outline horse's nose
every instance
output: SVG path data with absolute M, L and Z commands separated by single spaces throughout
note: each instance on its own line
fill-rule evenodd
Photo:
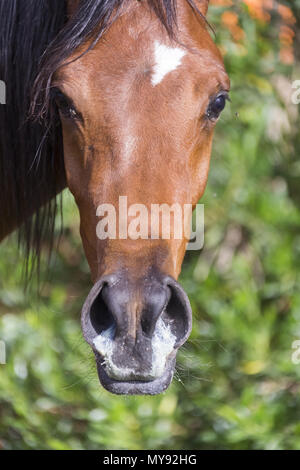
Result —
M 179 347 L 186 341 L 191 329 L 191 309 L 186 295 L 183 290 L 173 278 L 166 276 L 147 276 L 143 279 L 133 282 L 124 276 L 112 276 L 101 278 L 92 289 L 84 305 L 82 315 L 82 325 L 85 338 L 92 347 L 96 355 L 98 366 L 100 361 L 105 373 L 112 379 L 120 381 L 151 381 L 161 376 L 170 357 L 174 358 Z
M 138 342 L 140 336 L 144 336 L 149 339 L 152 338 L 156 324 L 170 298 L 170 291 L 168 286 L 156 281 L 148 284 L 150 285 L 133 285 L 121 279 L 118 283 L 107 282 L 103 287 L 96 303 L 93 307 L 91 313 L 91 319 L 96 328 L 106 315 L 106 321 L 114 327 L 114 331 L 115 339 L 121 338 L 127 343 L 134 342 Z

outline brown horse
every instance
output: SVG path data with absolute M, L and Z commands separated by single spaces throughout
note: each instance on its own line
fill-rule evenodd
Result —
M 27 246 L 37 245 L 37 252 L 45 230 L 53 223 L 54 211 L 49 201 L 67 185 L 74 196 L 80 213 L 80 233 L 94 284 L 82 310 L 83 335 L 94 351 L 100 380 L 105 389 L 118 394 L 157 394 L 166 389 L 172 380 L 177 350 L 188 338 L 191 328 L 191 309 L 187 296 L 177 282 L 186 248 L 186 238 L 163 237 L 130 239 L 123 237 L 101 239 L 97 236 L 98 208 L 101 204 L 110 204 L 118 210 L 120 195 L 128 197 L 128 204 L 140 204 L 149 209 L 152 204 L 196 205 L 204 191 L 207 180 L 214 127 L 228 97 L 229 83 L 221 56 L 210 35 L 206 18 L 209 0 L 67 0 L 64 11 L 61 1 L 0 0 L 0 15 L 9 25 L 0 27 L 0 77 L 7 85 L 6 105 L 1 107 L 0 124 L 6 122 L 6 129 L 0 133 L 0 173 L 3 184 L 1 211 L 0 240 L 24 223 Z M 13 55 L 18 56 L 21 63 L 13 73 L 10 61 Z M 18 84 L 13 90 L 9 82 L 12 73 L 17 74 Z M 29 107 L 36 120 L 26 119 Z M 36 77 L 30 100 L 29 93 L 31 81 Z

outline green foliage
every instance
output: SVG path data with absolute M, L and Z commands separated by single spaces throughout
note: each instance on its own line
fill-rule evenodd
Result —
M 78 215 L 71 196 L 65 193 L 65 229 L 59 248 L 48 267 L 48 273 L 38 298 L 34 288 L 24 294 L 22 282 L 22 261 L 13 237 L 0 246 L 0 339 L 5 339 L 7 346 L 7 364 L 0 367 L 0 448 L 9 449 L 193 449 L 296 449 L 300 447 L 300 366 L 291 362 L 293 340 L 300 339 L 300 222 L 299 107 L 290 103 L 292 79 L 300 78 L 298 64 L 293 70 L 279 63 L 278 26 L 274 17 L 271 24 L 261 24 L 250 17 L 246 8 L 240 6 L 237 11 L 246 36 L 242 44 L 235 44 L 226 28 L 219 24 L 224 7 L 212 9 L 210 19 L 217 27 L 217 41 L 227 51 L 225 61 L 232 83 L 231 102 L 217 127 L 208 187 L 204 198 L 206 223 L 205 247 L 200 254 L 189 252 L 185 258 L 181 281 L 190 298 L 194 314 L 194 325 L 190 341 L 180 350 L 175 381 L 165 394 L 155 397 L 115 397 L 100 388 L 91 351 L 82 338 L 79 319 L 81 306 L 90 288 L 89 272 L 82 251 L 78 230 Z

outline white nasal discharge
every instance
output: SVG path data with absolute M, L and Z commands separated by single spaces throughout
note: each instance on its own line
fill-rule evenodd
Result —
M 170 326 L 165 324 L 161 317 L 160 317 L 157 322 L 155 330 L 152 341 L 152 373 L 154 377 L 159 377 L 163 374 L 168 356 L 174 349 L 176 338 L 171 331 Z
M 165 324 L 161 317 L 157 322 L 154 334 L 152 340 L 152 364 L 151 375 L 153 378 L 157 378 L 163 375 L 165 368 L 167 359 L 169 355 L 174 349 L 176 338 L 171 331 L 170 326 Z M 93 342 L 96 349 L 101 355 L 103 358 L 103 363 L 106 365 L 107 371 L 111 375 L 120 379 L 134 374 L 134 371 L 130 369 L 117 367 L 113 362 L 112 358 L 115 345 L 114 341 L 115 327 L 113 326 L 94 338 Z
M 112 360 L 113 353 L 115 344 L 113 340 L 115 333 L 115 327 L 113 324 L 109 329 L 105 330 L 93 340 L 94 345 L 97 351 L 102 355 L 103 359 L 103 365 L 105 364 L 108 375 L 117 379 L 118 380 L 123 380 L 131 376 L 135 373 L 132 369 L 120 367 L 116 366 Z
M 166 46 L 158 41 L 155 41 L 155 63 L 151 80 L 152 85 L 155 86 L 161 82 L 167 74 L 174 70 L 181 64 L 181 59 L 185 56 L 185 51 L 180 48 L 174 48 Z
M 105 330 L 101 332 L 101 334 L 94 338 L 93 342 L 98 352 L 104 357 L 109 357 L 112 355 L 113 351 L 113 347 L 114 343 L 113 340 L 115 332 L 115 328 L 113 324 L 110 328 Z

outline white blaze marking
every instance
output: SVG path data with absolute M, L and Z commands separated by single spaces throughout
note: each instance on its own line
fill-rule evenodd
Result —
M 186 54 L 185 51 L 179 48 L 173 48 L 166 46 L 162 44 L 155 40 L 155 63 L 154 70 L 151 81 L 152 85 L 155 86 L 161 82 L 166 75 L 170 72 L 174 70 L 181 64 L 181 60 L 184 56 Z

